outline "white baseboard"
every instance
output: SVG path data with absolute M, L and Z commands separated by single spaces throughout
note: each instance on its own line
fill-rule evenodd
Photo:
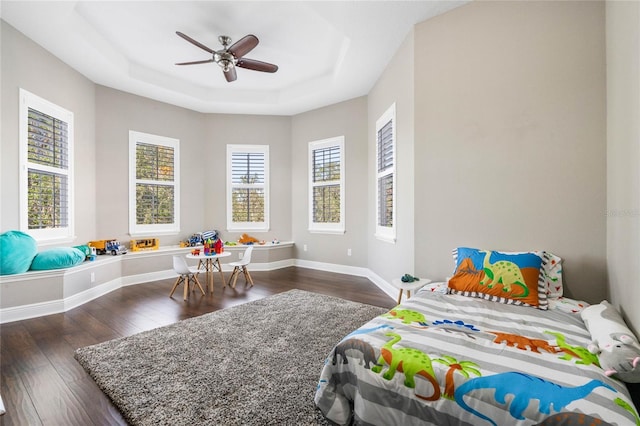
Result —
M 385 292 L 390 297 L 395 300 L 398 294 L 398 290 L 389 283 L 369 269 L 367 268 L 358 267 L 320 262 L 301 260 L 297 259 L 295 262 L 295 266 L 326 271 L 330 272 L 339 273 L 356 276 L 365 277 L 372 281 L 375 285 Z
M 43 316 L 57 313 L 64 312 L 64 300 L 61 299 L 57 300 L 5 308 L 0 310 L 0 323 L 5 323 Z
M 99 297 L 119 288 L 122 287 L 122 281 L 120 277 L 111 281 L 104 283 L 92 288 L 68 297 L 63 299 L 64 311 L 70 310 Z
M 154 281 L 175 278 L 177 274 L 172 270 L 166 270 L 142 274 L 118 278 L 65 298 L 56 300 L 0 309 L 0 324 L 60 313 L 70 310 L 119 288 Z M 288 259 L 269 263 L 251 263 L 250 271 L 270 271 L 292 266 L 307 268 L 368 278 L 394 300 L 397 296 L 397 290 L 387 282 L 367 268 L 295 259 Z M 233 268 L 223 263 L 223 272 L 230 272 Z
M 147 273 L 122 277 L 122 287 L 133 285 L 154 281 L 163 280 L 177 277 L 176 272 L 173 269 L 169 270 L 159 271 Z
M 49 301 L 0 309 L 0 324 L 44 316 L 64 312 L 79 306 L 121 287 L 121 280 L 117 279 L 102 284 L 63 299 Z

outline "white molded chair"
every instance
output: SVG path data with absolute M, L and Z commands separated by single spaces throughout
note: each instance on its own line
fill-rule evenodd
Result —
M 189 267 L 186 262 L 186 259 L 180 255 L 173 255 L 173 269 L 179 276 L 171 291 L 169 297 L 171 297 L 180 283 L 184 283 L 184 300 L 187 300 L 190 282 L 193 281 L 200 289 L 203 295 L 205 294 L 203 288 L 197 278 L 199 271 L 196 267 Z
M 242 259 L 236 262 L 230 262 L 228 266 L 233 266 L 234 268 L 231 275 L 229 279 L 229 285 L 233 288 L 235 288 L 236 283 L 240 270 L 244 274 L 246 283 L 248 283 L 253 287 L 253 282 L 249 272 L 246 267 L 251 261 L 251 254 L 254 246 L 249 246 L 245 251 Z

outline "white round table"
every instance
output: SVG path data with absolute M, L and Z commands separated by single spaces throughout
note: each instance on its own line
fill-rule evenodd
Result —
M 424 285 L 428 284 L 432 281 L 428 279 L 421 279 L 411 282 L 403 282 L 400 278 L 392 279 L 391 284 L 400 290 L 398 297 L 397 303 L 400 305 L 403 291 L 407 291 L 407 298 L 411 298 L 411 291 L 416 291 L 423 287 Z
M 196 255 L 190 253 L 185 256 L 189 259 L 198 259 L 198 269 L 200 269 L 203 265 L 207 276 L 208 286 L 210 291 L 213 292 L 213 276 L 214 268 L 218 270 L 220 274 L 223 286 L 224 287 L 226 285 L 219 258 L 230 256 L 232 252 L 224 251 L 221 253 L 210 255 L 206 255 L 201 250 L 200 254 Z

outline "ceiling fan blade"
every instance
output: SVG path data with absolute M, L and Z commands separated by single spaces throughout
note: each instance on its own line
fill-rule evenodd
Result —
M 238 41 L 228 48 L 228 52 L 232 53 L 237 59 L 238 59 L 245 55 L 255 48 L 259 42 L 258 38 L 251 34 L 249 34 Z
M 264 62 L 256 60 L 243 58 L 243 59 L 238 60 L 236 66 L 252 70 L 264 72 L 274 73 L 278 70 L 278 66 L 274 64 Z
M 214 59 L 210 59 L 206 60 L 195 61 L 187 62 L 177 63 L 174 65 L 185 65 L 202 64 L 207 63 L 214 62 Z
M 202 49 L 214 55 L 215 51 L 206 46 L 190 37 L 176 30 L 176 34 L 189 42 Z
M 229 68 L 229 71 L 225 72 L 223 70 L 223 73 L 227 81 L 228 82 L 232 82 L 236 80 L 237 76 L 236 72 L 235 67 L 233 67 Z

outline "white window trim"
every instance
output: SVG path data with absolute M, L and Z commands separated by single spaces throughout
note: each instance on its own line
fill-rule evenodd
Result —
M 315 141 L 309 143 L 308 156 L 308 162 L 309 166 L 308 177 L 309 184 L 308 189 L 308 221 L 309 225 L 308 230 L 310 233 L 341 234 L 345 234 L 345 164 L 344 141 L 344 136 L 341 136 Z M 314 203 L 313 194 L 313 190 L 314 186 L 321 186 L 326 183 L 318 185 L 313 182 L 314 163 L 313 158 L 314 151 L 337 146 L 340 148 L 340 181 L 330 182 L 333 184 L 338 183 L 340 187 L 340 223 L 318 223 L 313 221 L 313 207 Z
M 75 240 L 74 225 L 75 227 L 74 213 L 75 209 L 74 198 L 74 113 L 25 90 L 20 88 L 19 95 L 20 108 L 19 119 L 20 163 L 20 172 L 19 176 L 20 182 L 20 230 L 32 236 L 40 245 L 67 243 Z M 28 229 L 28 168 L 40 170 L 49 170 L 61 174 L 66 174 L 68 185 L 68 226 L 63 228 L 39 229 Z M 65 173 L 63 169 L 53 168 L 28 162 L 28 108 L 31 108 L 66 122 L 68 126 L 68 138 L 67 142 L 68 154 L 68 168 Z
M 129 131 L 129 233 L 131 237 L 168 235 L 174 235 L 180 233 L 180 141 L 177 139 L 134 131 Z M 173 182 L 162 182 L 162 184 L 174 185 L 174 223 L 170 224 L 162 224 L 142 225 L 136 224 L 136 184 L 148 182 L 144 180 L 138 180 L 136 177 L 136 147 L 138 142 L 154 145 L 160 145 L 174 148 L 174 178 Z M 155 180 L 151 183 L 157 183 Z
M 241 145 L 227 144 L 227 195 L 227 231 L 232 232 L 265 232 L 269 231 L 270 224 L 269 211 L 270 213 L 269 202 L 269 184 L 270 180 L 269 173 L 269 145 Z M 264 177 L 264 183 L 255 186 L 264 189 L 264 222 L 233 222 L 233 211 L 232 188 L 237 185 L 232 184 L 232 153 L 263 153 L 265 162 Z
M 375 201 L 376 223 L 375 237 L 380 240 L 391 243 L 396 243 L 396 237 L 397 215 L 396 209 L 397 185 L 397 158 L 396 153 L 397 145 L 396 130 L 397 126 L 396 117 L 396 105 L 394 102 L 382 115 L 376 122 L 375 140 L 376 160 L 374 167 L 376 174 L 376 192 Z M 392 189 L 393 193 L 392 202 L 392 212 L 393 222 L 391 227 L 379 226 L 379 206 L 380 202 L 379 197 L 379 179 L 389 174 L 393 174 L 393 180 Z M 393 166 L 388 170 L 383 173 L 378 173 L 378 159 L 379 155 L 378 148 L 378 133 L 390 120 L 392 123 L 393 153 Z

